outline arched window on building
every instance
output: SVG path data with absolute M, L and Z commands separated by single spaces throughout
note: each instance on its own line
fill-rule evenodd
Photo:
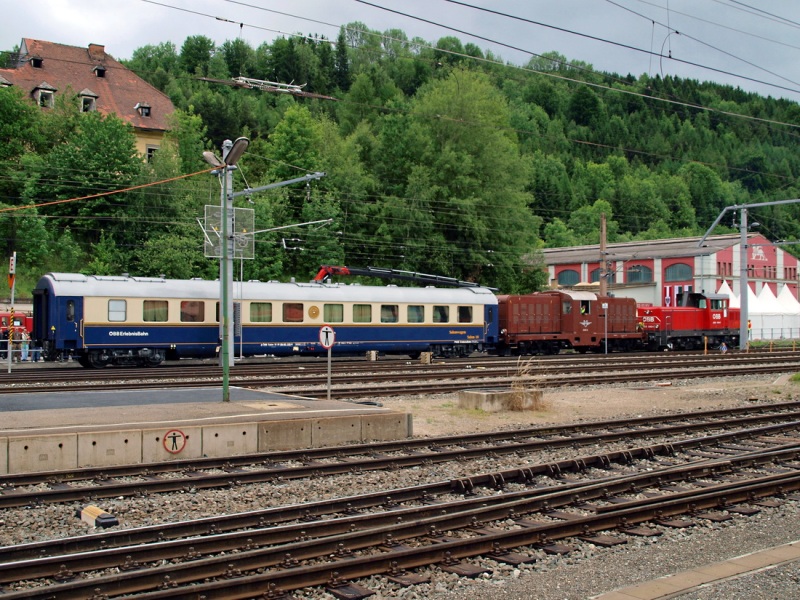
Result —
M 687 281 L 692 280 L 693 276 L 692 268 L 688 265 L 684 263 L 677 263 L 666 268 L 665 273 L 665 282 Z
M 591 271 L 589 279 L 591 283 L 595 283 L 600 281 L 601 270 L 600 268 L 596 268 Z
M 559 272 L 557 281 L 559 285 L 564 286 L 570 286 L 577 285 L 580 281 L 580 276 L 578 272 L 574 270 L 569 269 Z
M 627 268 L 626 275 L 627 283 L 648 283 L 653 281 L 653 276 L 652 269 L 643 265 L 634 265 Z

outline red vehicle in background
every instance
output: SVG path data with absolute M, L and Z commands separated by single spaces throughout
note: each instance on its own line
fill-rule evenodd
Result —
M 23 331 L 29 334 L 31 333 L 33 326 L 33 318 L 32 314 L 26 311 L 15 311 L 13 319 L 15 329 Z M 10 311 L 0 311 L 0 329 L 7 335 L 11 318 L 11 314 Z
M 519 355 L 556 354 L 563 350 L 574 350 L 580 353 L 593 352 L 620 352 L 644 350 L 645 335 L 638 324 L 635 299 L 597 295 L 591 292 L 560 290 L 521 295 L 498 295 L 498 322 L 500 331 L 497 350 L 499 355 Z
M 739 346 L 740 308 L 729 308 L 729 299 L 728 295 L 688 293 L 677 299 L 678 306 L 662 306 L 638 305 L 639 322 L 647 335 L 648 350 L 694 350 L 706 347 L 717 348 L 724 342 L 729 347 Z
M 9 334 L 9 325 L 11 321 L 11 311 L 0 311 L 0 358 L 7 358 L 7 353 Z M 32 313 L 25 311 L 14 311 L 13 322 L 15 331 L 28 333 L 29 338 L 33 327 L 33 318 Z

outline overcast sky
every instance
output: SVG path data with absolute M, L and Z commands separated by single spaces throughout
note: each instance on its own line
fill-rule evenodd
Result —
M 0 49 L 11 50 L 24 37 L 84 47 L 91 43 L 104 45 L 108 53 L 118 59 L 128 59 L 138 47 L 172 41 L 179 51 L 188 35 L 205 35 L 218 44 L 241 36 L 255 48 L 279 36 L 297 33 L 319 34 L 335 40 L 340 25 L 359 20 L 373 30 L 402 29 L 409 38 L 420 37 L 434 44 L 439 37 L 454 36 L 488 50 L 514 64 L 523 65 L 535 54 L 556 51 L 570 59 L 587 62 L 598 70 L 638 76 L 645 73 L 679 76 L 730 84 L 749 91 L 800 101 L 800 3 L 796 0 L 538 0 L 467 0 L 462 4 L 440 0 L 371 0 L 369 4 L 350 0 L 25 0 L 6 7 L 0 32 Z M 490 9 L 507 15 L 494 15 L 463 4 Z

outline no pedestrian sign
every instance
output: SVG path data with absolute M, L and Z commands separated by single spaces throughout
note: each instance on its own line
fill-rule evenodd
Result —
M 326 349 L 330 349 L 334 345 L 335 339 L 335 332 L 333 328 L 329 325 L 325 325 L 320 329 L 319 336 L 319 340 L 321 345 Z

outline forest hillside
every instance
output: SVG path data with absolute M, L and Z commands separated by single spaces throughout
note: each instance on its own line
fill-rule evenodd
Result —
M 518 66 L 453 36 L 431 41 L 408 38 L 402 30 L 374 31 L 362 23 L 349 23 L 334 41 L 311 35 L 280 38 L 255 48 L 239 38 L 218 46 L 202 35 L 188 37 L 179 48 L 171 42 L 138 48 L 124 64 L 170 97 L 176 108 L 167 142 L 149 164 L 136 155 L 131 130 L 117 117 L 78 112 L 78 103 L 61 95 L 55 109 L 43 112 L 13 88 L 0 88 L 0 236 L 5 256 L 18 252 L 18 294 L 25 295 L 43 272 L 56 271 L 216 278 L 219 261 L 204 256 L 204 207 L 220 203 L 220 181 L 208 173 L 203 151 L 220 154 L 221 141 L 245 136 L 251 141 L 234 174 L 234 189 L 255 188 L 324 171 L 322 178 L 237 198 L 235 207 L 254 211 L 254 260 L 237 261 L 237 279 L 310 279 L 321 264 L 369 265 L 449 276 L 494 286 L 507 293 L 532 291 L 546 284 L 536 253 L 542 248 L 598 243 L 601 213 L 608 217 L 608 242 L 702 235 L 726 206 L 796 198 L 800 158 L 800 105 L 788 100 L 762 96 L 725 85 L 668 77 L 603 73 L 554 51 Z M 800 206 L 788 204 L 750 212 L 769 239 L 799 239 Z M 299 93 L 265 91 L 248 80 L 301 85 Z M 735 223 L 725 222 L 715 233 L 729 232 Z M 126 188 L 124 193 L 74 200 Z

